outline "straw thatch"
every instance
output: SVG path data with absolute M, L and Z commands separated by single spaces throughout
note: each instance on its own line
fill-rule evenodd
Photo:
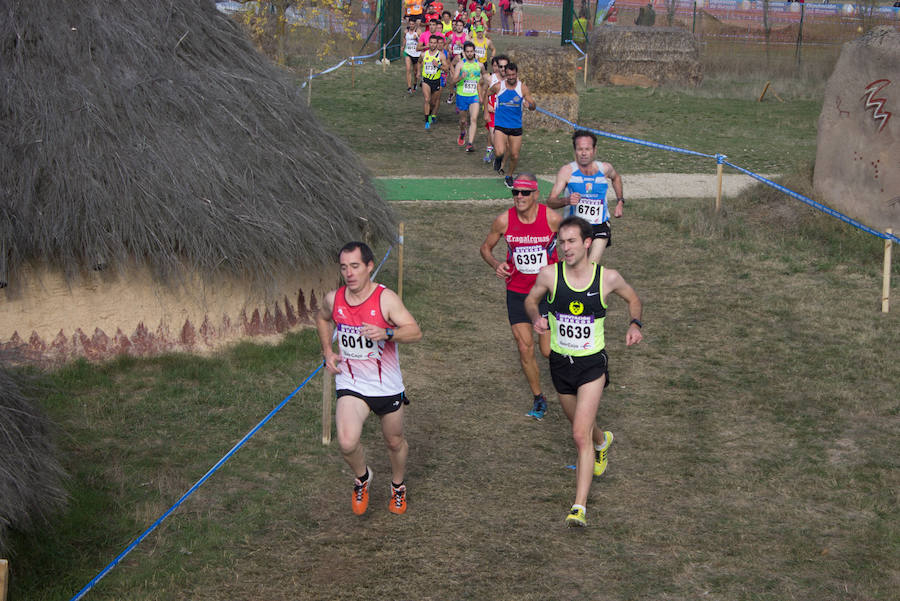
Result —
M 517 63 L 519 78 L 526 83 L 532 94 L 567 94 L 576 92 L 575 72 L 576 66 L 576 53 L 570 49 L 554 48 L 513 47 L 508 49 L 506 53 L 512 62 Z
M 507 50 L 507 54 L 512 62 L 517 63 L 519 78 L 526 83 L 538 106 L 573 122 L 578 119 L 579 100 L 576 90 L 576 54 L 570 49 L 538 49 L 530 47 L 514 47 Z M 523 110 L 523 125 L 527 128 L 539 128 L 553 130 L 567 130 L 570 126 L 554 118 L 541 113 Z
M 572 122 L 578 122 L 579 96 L 574 93 L 555 94 L 549 93 L 537 93 L 532 95 L 537 105 L 541 108 Z M 532 112 L 526 109 L 523 112 L 523 126 L 528 129 L 537 128 L 551 130 L 570 130 L 571 126 L 555 118 L 536 111 Z
M 5 363 L 10 357 L 8 352 L 0 352 L 0 458 L 0 555 L 9 550 L 7 535 L 9 529 L 24 531 L 45 520 L 65 503 L 67 496 L 61 484 L 66 476 L 56 457 L 56 450 L 52 442 L 52 428 L 50 422 L 31 402 L 27 383 L 21 375 L 6 370 Z
M 589 77 L 599 83 L 640 81 L 644 85 L 648 80 L 657 84 L 665 83 L 696 86 L 702 82 L 702 68 L 699 58 L 699 48 L 696 40 L 690 32 L 682 29 L 632 26 L 599 27 L 591 34 L 588 52 L 590 63 Z
M 21 284 L 26 263 L 39 262 L 63 271 L 68 279 L 93 268 L 125 270 L 135 263 L 148 267 L 158 281 L 169 282 L 185 273 L 199 273 L 208 282 L 221 273 L 264 281 L 277 268 L 298 270 L 333 262 L 334 249 L 347 240 L 358 238 L 363 217 L 373 238 L 386 238 L 393 229 L 393 214 L 375 192 L 370 175 L 343 142 L 325 130 L 307 108 L 296 82 L 256 51 L 237 26 L 215 10 L 212 0 L 161 0 L 128 3 L 121 0 L 0 0 L 0 283 Z

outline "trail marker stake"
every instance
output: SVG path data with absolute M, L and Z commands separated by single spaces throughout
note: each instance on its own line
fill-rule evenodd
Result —
M 311 104 L 311 87 L 313 76 L 313 70 L 314 69 L 310 68 L 309 73 L 309 78 L 307 82 L 308 93 L 307 96 L 307 106 L 309 107 Z
M 721 211 L 722 197 L 723 175 L 723 165 L 720 161 L 717 165 L 717 192 L 716 199 L 715 212 L 718 213 Z
M 322 445 L 329 445 L 331 441 L 331 426 L 332 386 L 333 376 L 326 368 L 323 369 L 322 384 Z
M 401 300 L 403 296 L 403 281 L 404 249 L 404 222 L 400 222 L 399 225 L 398 248 L 398 276 L 397 293 Z
M 885 239 L 884 244 L 883 284 L 882 301 L 882 307 L 881 309 L 883 313 L 888 313 L 890 308 L 890 275 L 891 269 L 892 243 L 892 239 Z M 888 235 L 892 234 L 892 227 L 885 230 Z
M 5 559 L 0 559 L 0 601 L 6 601 L 7 597 L 8 581 L 8 561 Z

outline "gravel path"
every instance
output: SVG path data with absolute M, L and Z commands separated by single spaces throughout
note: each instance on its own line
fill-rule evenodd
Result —
M 622 174 L 624 194 L 626 198 L 716 198 L 716 174 L 682 174 L 660 173 L 640 173 L 638 174 Z M 723 195 L 728 196 L 734 196 L 747 187 L 753 184 L 756 180 L 744 174 L 723 174 Z M 555 176 L 538 176 L 543 180 L 553 182 Z M 774 176 L 763 175 L 770 179 Z

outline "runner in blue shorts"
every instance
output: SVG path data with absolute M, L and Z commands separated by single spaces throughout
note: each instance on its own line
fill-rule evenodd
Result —
M 475 45 L 470 41 L 466 41 L 463 46 L 463 57 L 454 68 L 452 81 L 456 83 L 456 104 L 460 129 L 458 144 L 461 146 L 465 144 L 466 152 L 474 152 L 474 139 L 477 129 L 477 122 L 480 105 L 480 96 L 482 92 L 482 81 L 485 74 L 483 64 L 475 58 Z

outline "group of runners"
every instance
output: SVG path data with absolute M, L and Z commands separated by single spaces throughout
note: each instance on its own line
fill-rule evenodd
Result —
M 585 526 L 587 501 L 593 477 L 604 474 L 614 433 L 598 426 L 597 415 L 602 394 L 609 381 L 604 325 L 610 294 L 619 295 L 627 304 L 630 320 L 625 336 L 626 347 L 642 341 L 642 302 L 619 272 L 598 264 L 605 249 L 611 245 L 610 217 L 622 218 L 625 202 L 621 177 L 609 163 L 596 161 L 596 136 L 587 130 L 573 133 L 574 160 L 559 169 L 547 203 L 541 203 L 537 177 L 528 173 L 516 174 L 511 183 L 513 206 L 496 216 L 480 249 L 482 258 L 505 284 L 507 312 L 521 365 L 533 397 L 528 416 L 541 421 L 548 408 L 535 355 L 534 332 L 542 355 L 547 358 L 551 379 L 571 428 L 577 455 L 575 500 L 564 521 L 569 526 Z M 403 431 L 404 407 L 408 402 L 400 373 L 397 343 L 417 342 L 423 336 L 418 324 L 395 293 L 371 280 L 375 265 L 371 249 L 363 243 L 353 241 L 339 251 L 340 269 L 345 285 L 326 295 L 316 319 L 326 369 L 335 375 L 337 436 L 342 455 L 355 474 L 351 503 L 354 513 L 362 515 L 367 510 L 372 478 L 360 441 L 363 424 L 371 412 L 379 416 L 392 470 L 389 511 L 403 514 L 408 506 L 405 476 L 408 447 Z M 502 238 L 508 248 L 503 261 L 494 257 L 494 249 Z M 610 187 L 616 196 L 612 212 L 606 199 Z
M 504 180 L 507 187 L 511 188 L 522 145 L 522 107 L 535 110 L 537 106 L 527 86 L 519 79 L 518 66 L 502 54 L 497 54 L 492 41 L 487 36 L 484 14 L 476 4 L 476 12 L 467 16 L 463 10 L 453 18 L 448 10 L 439 15 L 430 12 L 424 20 L 407 18 L 404 51 L 406 70 L 407 93 L 412 94 L 421 86 L 423 96 L 424 128 L 429 131 L 435 123 L 444 88 L 450 88 L 447 104 L 455 103 L 459 128 L 457 143 L 468 152 L 474 152 L 479 116 L 483 110 L 487 139 L 484 158 Z

